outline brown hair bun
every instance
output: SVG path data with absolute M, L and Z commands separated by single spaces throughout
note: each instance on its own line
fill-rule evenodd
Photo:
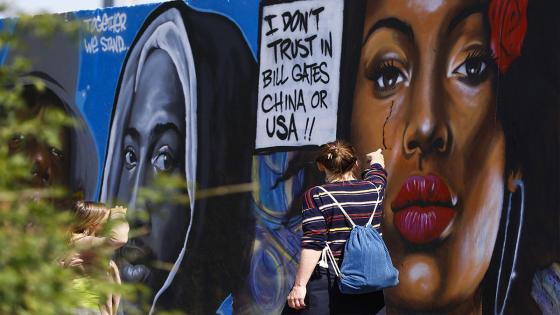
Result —
M 336 175 L 342 175 L 352 170 L 356 164 L 357 159 L 354 148 L 346 142 L 340 140 L 336 140 L 325 144 L 321 146 L 319 154 L 315 161 L 324 166 L 327 170 Z

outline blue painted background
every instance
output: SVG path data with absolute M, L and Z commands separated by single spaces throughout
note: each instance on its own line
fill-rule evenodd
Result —
M 84 115 L 94 135 L 97 147 L 97 153 L 99 157 L 99 178 L 101 178 L 105 156 L 104 149 L 106 145 L 110 120 L 117 82 L 123 61 L 126 55 L 126 50 L 120 53 L 98 51 L 96 54 L 89 54 L 85 52 L 83 37 L 80 42 L 80 66 L 75 100 L 77 105 Z M 202 0 L 193 0 L 185 2 L 198 10 L 218 13 L 228 17 L 238 25 L 251 49 L 256 56 L 258 29 L 258 1 L 238 0 L 225 1 L 219 0 L 206 1 Z M 111 15 L 117 12 L 123 12 L 127 13 L 126 30 L 119 34 L 124 38 L 125 44 L 129 45 L 133 40 L 145 19 L 158 5 L 158 3 L 144 5 L 80 11 L 73 13 L 77 19 L 86 19 L 106 14 Z M 102 32 L 98 35 L 110 35 L 109 32 Z M 100 181 L 98 179 L 97 192 L 99 191 Z

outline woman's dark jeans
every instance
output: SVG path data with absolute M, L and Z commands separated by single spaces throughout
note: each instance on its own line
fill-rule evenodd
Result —
M 375 314 L 381 310 L 384 306 L 384 299 L 382 291 L 364 294 L 343 294 L 339 291 L 335 276 L 332 268 L 326 269 L 317 266 L 314 271 L 307 285 L 307 294 L 305 300 L 306 308 L 302 310 L 295 310 L 286 305 L 282 314 L 314 315 L 347 314 Z

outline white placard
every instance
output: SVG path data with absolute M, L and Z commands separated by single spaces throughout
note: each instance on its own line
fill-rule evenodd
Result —
M 306 0 L 263 6 L 261 25 L 258 103 L 256 141 L 256 149 L 312 145 L 319 145 L 336 139 L 337 119 L 343 22 L 344 0 Z

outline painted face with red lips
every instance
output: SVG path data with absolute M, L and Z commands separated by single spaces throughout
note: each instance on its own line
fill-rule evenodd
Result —
M 384 236 L 394 262 L 400 272 L 400 286 L 385 291 L 388 312 L 405 313 L 412 311 L 475 313 L 480 311 L 480 284 L 489 266 L 498 229 L 504 191 L 504 134 L 496 116 L 494 84 L 495 70 L 490 53 L 485 18 L 486 14 L 483 2 L 471 0 L 368 1 L 363 37 L 363 43 L 356 84 L 352 117 L 352 141 L 361 156 L 386 144 L 385 158 L 389 177 L 385 203 Z

